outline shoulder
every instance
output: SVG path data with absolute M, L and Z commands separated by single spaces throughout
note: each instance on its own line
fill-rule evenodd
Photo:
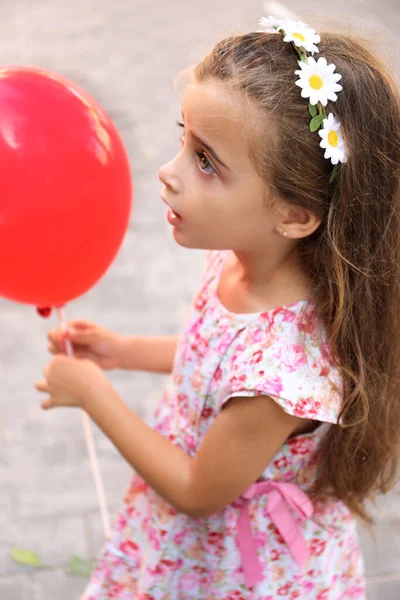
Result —
M 342 401 L 342 383 L 339 368 L 335 363 L 329 349 L 327 333 L 312 304 L 298 303 L 294 305 L 280 308 L 260 314 L 260 318 L 250 324 L 242 331 L 242 337 L 231 357 L 229 368 L 228 386 L 231 396 L 244 392 L 248 395 L 263 394 L 274 398 L 286 411 L 295 416 L 336 423 L 340 412 Z

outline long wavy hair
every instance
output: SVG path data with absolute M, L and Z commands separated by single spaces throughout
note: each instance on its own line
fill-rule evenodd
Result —
M 322 441 L 318 476 L 312 492 L 315 496 L 332 496 L 340 499 L 356 514 L 370 522 L 364 501 L 387 491 L 395 483 L 400 445 L 400 194 L 400 103 L 396 86 L 381 63 L 360 40 L 348 35 L 333 33 L 321 34 L 320 54 L 335 64 L 342 77 L 343 90 L 328 108 L 341 122 L 349 159 L 340 167 L 336 180 L 329 184 L 333 164 L 323 156 L 318 134 L 310 132 L 307 105 L 295 83 L 298 57 L 291 44 L 284 43 L 280 35 L 255 32 L 223 39 L 192 71 L 196 81 L 203 82 L 211 78 L 225 82 L 233 89 L 242 91 L 258 111 L 259 121 L 252 150 L 252 158 L 256 169 L 277 194 L 287 202 L 304 208 L 321 218 L 321 225 L 312 235 L 299 241 L 297 249 L 313 286 L 312 297 L 328 331 L 328 341 L 342 374 L 344 386 L 344 399 L 338 424 L 331 427 Z M 272 120 L 277 142 L 271 145 L 267 129 Z

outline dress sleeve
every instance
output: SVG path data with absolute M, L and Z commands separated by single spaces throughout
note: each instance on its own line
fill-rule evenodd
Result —
M 271 318 L 271 313 L 264 313 L 265 320 L 244 329 L 226 360 L 219 400 L 220 407 L 233 397 L 268 395 L 275 401 L 289 414 L 300 417 L 328 423 L 337 423 L 342 404 L 343 390 L 340 372 L 333 362 L 324 335 L 324 331 L 312 315 L 305 313 L 305 321 L 299 319 L 296 311 L 285 308 Z

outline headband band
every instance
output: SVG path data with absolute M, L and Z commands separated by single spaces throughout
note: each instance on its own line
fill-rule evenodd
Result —
M 312 56 L 320 51 L 317 45 L 320 41 L 320 36 L 316 34 L 315 30 L 303 23 L 289 20 L 278 20 L 271 16 L 267 18 L 262 17 L 259 22 L 264 32 L 281 34 L 284 42 L 291 43 L 301 59 L 298 62 L 300 69 L 294 72 L 300 78 L 294 83 L 301 88 L 301 97 L 309 99 L 308 110 L 311 118 L 310 125 L 310 132 L 318 132 L 321 139 L 320 146 L 325 150 L 324 157 L 331 160 L 332 164 L 335 165 L 330 182 L 334 181 L 337 171 L 338 163 L 344 163 L 348 159 L 340 124 L 332 113 L 327 113 L 326 108 L 328 101 L 333 102 L 337 100 L 337 92 L 341 91 L 342 87 L 338 82 L 342 76 L 335 72 L 336 67 L 333 63 L 328 64 L 324 57 L 319 57 L 317 61 Z

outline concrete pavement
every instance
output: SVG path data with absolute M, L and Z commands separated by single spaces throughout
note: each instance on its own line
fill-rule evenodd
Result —
M 130 229 L 117 260 L 99 286 L 68 308 L 69 318 L 80 317 L 97 321 L 108 327 L 139 334 L 165 334 L 178 331 L 202 267 L 203 253 L 181 249 L 172 240 L 159 195 L 157 168 L 177 151 L 179 134 L 175 122 L 179 115 L 179 102 L 174 93 L 172 78 L 181 68 L 199 59 L 216 40 L 230 32 L 255 29 L 263 4 L 254 0 L 170 0 L 85 0 L 2 0 L 0 7 L 0 62 L 36 65 L 62 73 L 83 86 L 101 102 L 118 126 L 130 155 L 135 183 L 135 204 Z M 72 600 L 78 598 L 85 580 L 64 571 L 70 554 L 94 559 L 102 541 L 100 519 L 78 412 L 61 410 L 43 414 L 33 386 L 47 360 L 45 334 L 51 323 L 38 319 L 33 310 L 0 300 L 0 362 L 3 374 L 0 389 L 0 600 Z M 400 493 L 397 489 L 380 502 L 375 511 L 377 519 L 376 544 L 363 533 L 363 546 L 370 580 L 369 595 L 370 600 L 398 600 L 400 596 Z M 398 0 L 383 0 L 378 5 L 372 0 L 340 0 L 328 9 L 329 19 L 345 19 L 346 25 L 389 31 L 390 39 L 375 31 L 372 39 L 380 41 L 380 49 L 393 60 L 396 36 L 400 28 Z M 163 377 L 141 373 L 117 373 L 110 376 L 123 397 L 145 419 L 151 413 L 165 381 Z M 130 470 L 103 435 L 96 430 L 96 443 L 112 514 L 117 510 Z M 311 24 L 320 22 L 313 14 L 326 8 L 321 4 L 301 0 L 288 0 L 285 4 L 269 2 L 268 13 L 295 11 Z M 9 556 L 13 545 L 39 552 L 47 566 L 41 571 L 20 567 Z

